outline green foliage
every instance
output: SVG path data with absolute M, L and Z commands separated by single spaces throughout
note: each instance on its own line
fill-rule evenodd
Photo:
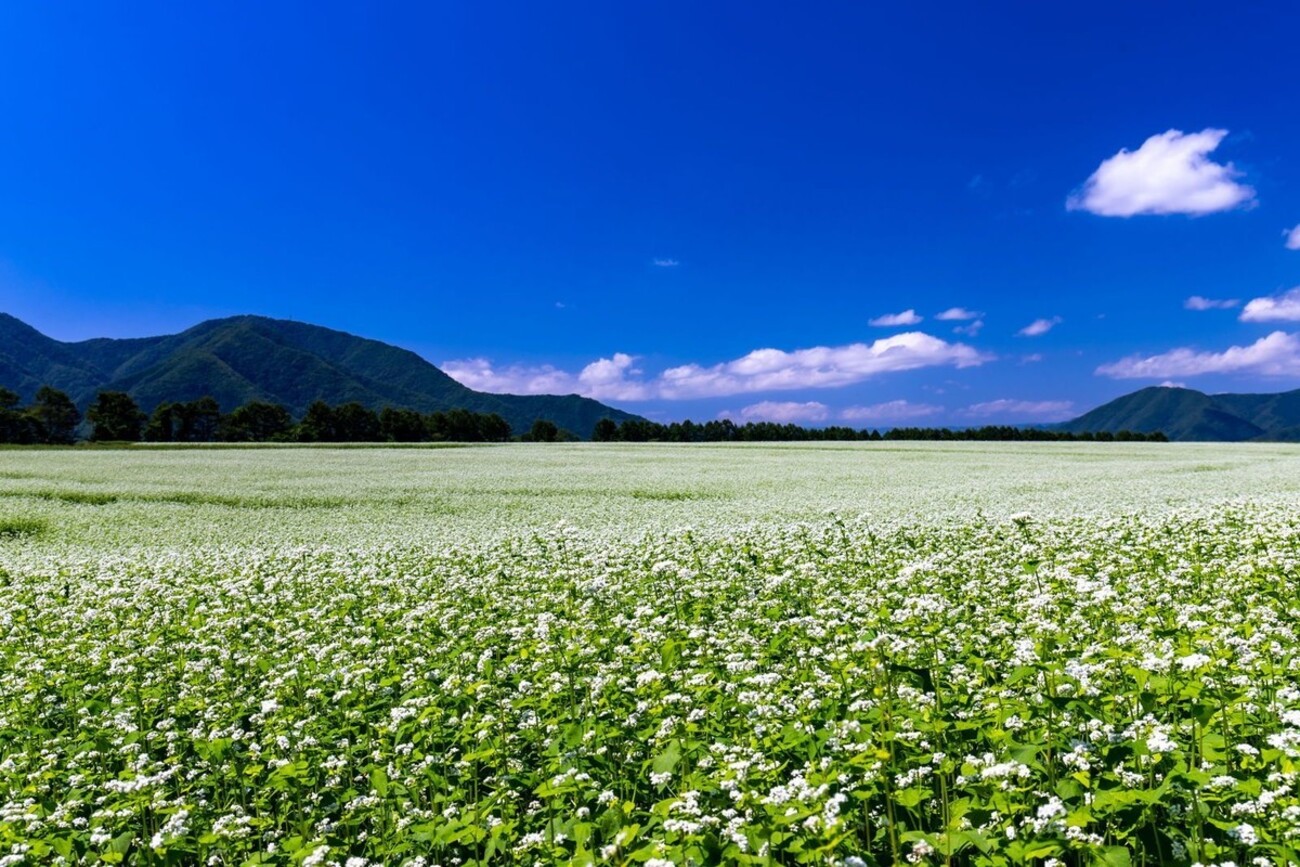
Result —
M 553 422 L 546 419 L 536 419 L 529 430 L 528 439 L 534 442 L 556 442 L 559 438 L 559 427 Z
M 220 438 L 228 442 L 274 442 L 287 440 L 292 432 L 293 419 L 286 407 L 262 401 L 254 401 L 237 408 L 221 419 Z
M 59 445 L 72 444 L 75 440 L 77 427 L 81 420 L 81 414 L 67 394 L 48 386 L 42 386 L 37 392 L 32 405 L 25 411 L 34 432 L 34 441 L 42 444 Z
M 105 391 L 99 393 L 95 401 L 87 411 L 86 418 L 92 425 L 91 441 L 137 441 L 141 439 L 144 425 L 147 418 L 140 410 L 135 401 L 127 393 L 114 391 Z
M 39 536 L 45 533 L 49 526 L 48 521 L 38 518 L 19 516 L 0 516 L 0 540 L 18 538 Z
M 618 425 L 613 419 L 607 418 L 602 418 L 596 424 L 593 430 L 592 440 L 596 442 L 611 442 L 616 440 L 618 435 Z
M 601 421 L 593 431 L 593 439 L 605 442 L 787 442 L 810 441 L 905 441 L 980 442 L 984 441 L 1025 442 L 1091 441 L 1166 442 L 1167 438 L 1162 432 L 1140 433 L 1122 429 L 1117 435 L 1106 431 L 1098 434 L 996 425 L 962 429 L 900 427 L 890 429 L 883 434 L 875 430 L 833 426 L 822 428 L 805 428 L 791 423 L 751 422 L 738 426 L 727 419 L 698 424 L 689 420 L 666 424 L 631 418 L 616 426 L 607 419 Z

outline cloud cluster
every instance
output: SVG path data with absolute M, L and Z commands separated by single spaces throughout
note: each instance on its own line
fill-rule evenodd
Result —
M 975 320 L 981 318 L 984 314 L 980 312 L 971 311 L 963 307 L 951 307 L 937 314 L 935 318 L 942 321 L 962 321 Z
M 980 418 L 1031 419 L 1038 421 L 1066 420 L 1074 415 L 1074 402 L 1059 400 L 1033 401 L 1010 399 L 998 399 L 974 404 L 962 411 L 964 415 Z
M 1102 162 L 1079 191 L 1067 199 L 1067 209 L 1084 211 L 1103 216 L 1167 215 L 1172 214 L 1202 215 L 1243 206 L 1254 200 L 1256 190 L 1237 181 L 1241 174 L 1231 163 L 1216 163 L 1208 158 L 1227 134 L 1226 130 L 1206 129 L 1196 134 L 1172 130 L 1148 138 L 1135 152 L 1124 149 Z
M 919 332 L 904 332 L 866 344 L 860 343 L 831 347 L 822 346 L 788 351 L 768 348 L 756 350 L 734 360 L 708 366 L 690 364 L 669 368 L 653 379 L 643 379 L 633 356 L 621 353 L 590 363 L 575 375 L 549 365 L 496 367 L 484 358 L 445 361 L 440 367 L 450 376 L 473 389 L 496 393 L 537 394 L 575 393 L 599 399 L 634 401 L 653 399 L 677 400 L 807 388 L 826 388 L 854 384 L 880 374 L 940 366 L 963 367 L 979 366 L 993 358 L 966 344 L 950 342 Z
M 764 401 L 741 408 L 739 415 L 745 421 L 766 421 L 784 423 L 817 422 L 825 421 L 829 416 L 829 408 L 824 404 L 816 401 L 798 402 Z
M 1300 375 L 1300 337 L 1280 331 L 1275 331 L 1247 346 L 1232 346 L 1220 352 L 1201 352 L 1185 347 L 1150 356 L 1134 355 L 1097 368 L 1096 374 L 1121 379 L 1135 379 L 1144 378 L 1161 379 L 1208 374 L 1248 373 L 1275 376 Z
M 1035 320 L 1017 332 L 1019 336 L 1033 337 L 1040 336 L 1047 333 L 1063 321 L 1059 315 L 1051 318 L 1040 318 Z
M 550 365 L 530 366 L 517 364 L 497 369 L 488 359 L 480 358 L 446 361 L 441 366 L 444 372 L 467 387 L 484 392 L 528 395 L 543 394 L 579 394 L 597 399 L 637 401 L 651 397 L 648 384 L 628 377 L 642 373 L 634 367 L 634 357 L 623 353 L 615 353 L 612 358 L 603 358 L 587 365 L 576 375 Z
M 894 327 L 915 325 L 923 321 L 923 317 L 919 316 L 914 309 L 909 309 L 899 313 L 883 315 L 870 319 L 868 324 L 874 327 Z
M 1267 296 L 1253 299 L 1246 304 L 1239 318 L 1243 322 L 1300 321 L 1300 285 L 1286 292 L 1275 296 Z
M 904 332 L 866 344 L 858 343 L 836 347 L 817 347 L 787 352 L 779 349 L 759 349 L 733 361 L 710 366 L 691 364 L 668 369 L 661 374 L 656 385 L 658 396 L 669 399 L 712 397 L 754 392 L 844 386 L 881 374 L 936 366 L 971 367 L 988 362 L 992 357 L 964 344 L 948 342 L 921 332 Z
M 1284 230 L 1285 242 L 1286 248 L 1290 250 L 1300 250 L 1300 225 L 1298 225 L 1289 230 Z
M 1220 309 L 1230 309 L 1234 308 L 1240 304 L 1240 299 L 1211 299 L 1197 295 L 1193 295 L 1186 299 L 1184 306 L 1187 310 L 1202 311 Z
M 862 422 L 894 422 L 918 419 L 942 413 L 944 407 L 921 403 L 914 403 L 900 399 L 871 405 L 850 406 L 840 411 L 840 418 L 847 421 Z

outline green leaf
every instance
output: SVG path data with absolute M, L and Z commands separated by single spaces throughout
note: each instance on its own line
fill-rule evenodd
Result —
M 1094 853 L 1095 863 L 1107 867 L 1131 867 L 1131 854 L 1126 847 L 1118 846 L 1107 846 Z
M 681 742 L 674 738 L 654 759 L 652 768 L 655 773 L 661 774 L 673 771 L 681 757 Z

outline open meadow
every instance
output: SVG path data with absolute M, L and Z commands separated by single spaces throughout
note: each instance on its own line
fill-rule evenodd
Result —
M 396 448 L 256 447 L 0 450 L 0 864 L 418 865 L 685 864 L 1289 864 L 1300 858 L 1300 450 L 1288 445 L 900 443 L 660 446 L 582 444 Z

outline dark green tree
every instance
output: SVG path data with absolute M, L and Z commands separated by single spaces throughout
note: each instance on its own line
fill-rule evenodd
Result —
M 66 393 L 48 386 L 42 386 L 38 392 L 32 405 L 25 410 L 34 427 L 36 441 L 46 444 L 72 444 L 75 440 L 77 427 L 81 420 L 81 414 L 71 399 Z
M 446 439 L 455 442 L 478 442 L 481 436 L 477 414 L 462 408 L 455 408 L 446 413 Z
M 537 419 L 531 427 L 529 434 L 529 439 L 534 442 L 556 442 L 559 436 L 559 428 L 554 422 L 544 419 Z
M 397 442 L 419 442 L 430 438 L 424 417 L 414 410 L 385 407 L 379 415 L 380 438 L 386 441 Z
M 29 417 L 18 409 L 20 398 L 18 394 L 8 389 L 0 387 L 0 443 L 11 444 L 19 444 L 32 443 L 35 437 L 32 424 Z
M 298 427 L 298 440 L 305 442 L 335 442 L 337 439 L 334 410 L 322 400 L 317 400 L 310 405 Z
M 511 429 L 509 424 L 503 417 L 496 413 L 478 414 L 478 429 L 481 441 L 492 442 L 507 442 L 511 435 Z
M 169 402 L 162 402 L 156 406 L 150 416 L 144 432 L 145 440 L 151 442 L 171 442 L 176 441 L 179 431 L 180 415 L 177 409 L 179 405 Z
M 345 442 L 376 442 L 380 440 L 380 422 L 376 413 L 358 402 L 349 402 L 335 408 L 334 413 L 336 441 Z
M 180 415 L 176 439 L 185 442 L 211 442 L 217 440 L 221 422 L 220 406 L 212 396 L 205 396 L 187 403 L 174 405 L 174 412 Z
M 606 418 L 602 418 L 594 426 L 592 437 L 593 441 L 600 442 L 610 442 L 616 439 L 618 432 L 618 425 L 612 419 Z
M 220 438 L 225 441 L 234 442 L 255 442 L 282 441 L 287 439 L 293 426 L 293 420 L 288 410 L 280 405 L 259 401 L 253 401 L 237 408 L 222 419 L 221 423 Z
M 146 419 L 145 415 L 130 395 L 119 391 L 105 391 L 99 393 L 95 401 L 87 410 L 86 417 L 93 425 L 90 437 L 91 441 L 140 441 Z

